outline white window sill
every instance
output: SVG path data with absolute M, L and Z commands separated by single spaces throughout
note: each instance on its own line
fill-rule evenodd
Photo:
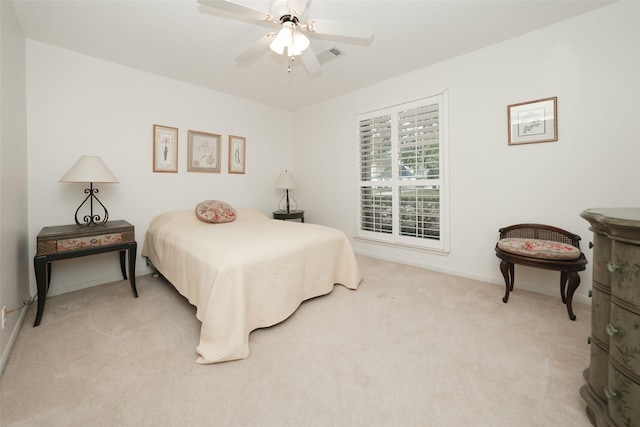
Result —
M 442 256 L 447 256 L 451 252 L 447 249 L 443 249 L 427 247 L 426 246 L 414 245 L 404 243 L 400 243 L 382 240 L 358 236 L 354 236 L 354 240 L 363 243 L 380 245 L 404 250 L 408 250 Z

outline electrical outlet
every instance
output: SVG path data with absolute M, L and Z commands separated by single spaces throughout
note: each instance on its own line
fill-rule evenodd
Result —
M 3 308 L 2 306 L 1 321 L 1 326 L 3 330 L 5 328 L 6 320 L 6 314 L 7 308 L 5 305 Z

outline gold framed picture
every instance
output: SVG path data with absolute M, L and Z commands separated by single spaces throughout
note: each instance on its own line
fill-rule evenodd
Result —
M 178 170 L 178 128 L 159 125 L 154 124 L 153 129 L 153 172 L 171 172 L 176 173 Z
M 513 145 L 557 141 L 558 137 L 557 102 L 557 96 L 543 99 L 515 104 L 508 105 L 508 144 Z
M 245 172 L 246 139 L 246 138 L 239 136 L 229 135 L 229 150 L 228 173 L 244 174 Z
M 221 135 L 217 134 L 188 130 L 188 138 L 187 171 L 192 172 L 197 172 L 220 173 L 221 169 L 220 155 L 221 151 Z

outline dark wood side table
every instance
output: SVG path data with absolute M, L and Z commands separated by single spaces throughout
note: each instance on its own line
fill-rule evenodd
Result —
M 304 224 L 304 210 L 291 210 L 288 212 L 284 210 L 273 211 L 273 218 L 277 220 L 283 220 L 300 219 Z
M 82 227 L 75 224 L 71 225 L 44 227 L 37 236 L 37 252 L 34 258 L 34 266 L 37 285 L 37 312 L 34 327 L 40 324 L 44 310 L 45 302 L 51 279 L 51 262 L 59 260 L 115 251 L 120 251 L 120 263 L 123 279 L 127 280 L 126 267 L 126 254 L 128 250 L 129 272 L 129 278 L 134 297 L 138 297 L 135 281 L 135 267 L 137 247 L 134 226 L 123 220 L 110 221 L 103 225 L 94 225 Z

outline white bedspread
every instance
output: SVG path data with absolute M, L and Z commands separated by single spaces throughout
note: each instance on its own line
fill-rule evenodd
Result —
M 211 224 L 198 220 L 193 210 L 162 213 L 153 219 L 146 234 L 142 252 L 188 301 L 197 307 L 196 316 L 202 322 L 197 363 L 212 363 L 247 358 L 249 354 L 248 338 L 252 330 L 273 325 L 288 318 L 304 300 L 329 293 L 337 282 L 351 289 L 356 289 L 361 281 L 361 275 L 349 241 L 342 231 L 319 225 L 273 220 L 253 209 L 237 209 L 237 219 L 231 223 Z

